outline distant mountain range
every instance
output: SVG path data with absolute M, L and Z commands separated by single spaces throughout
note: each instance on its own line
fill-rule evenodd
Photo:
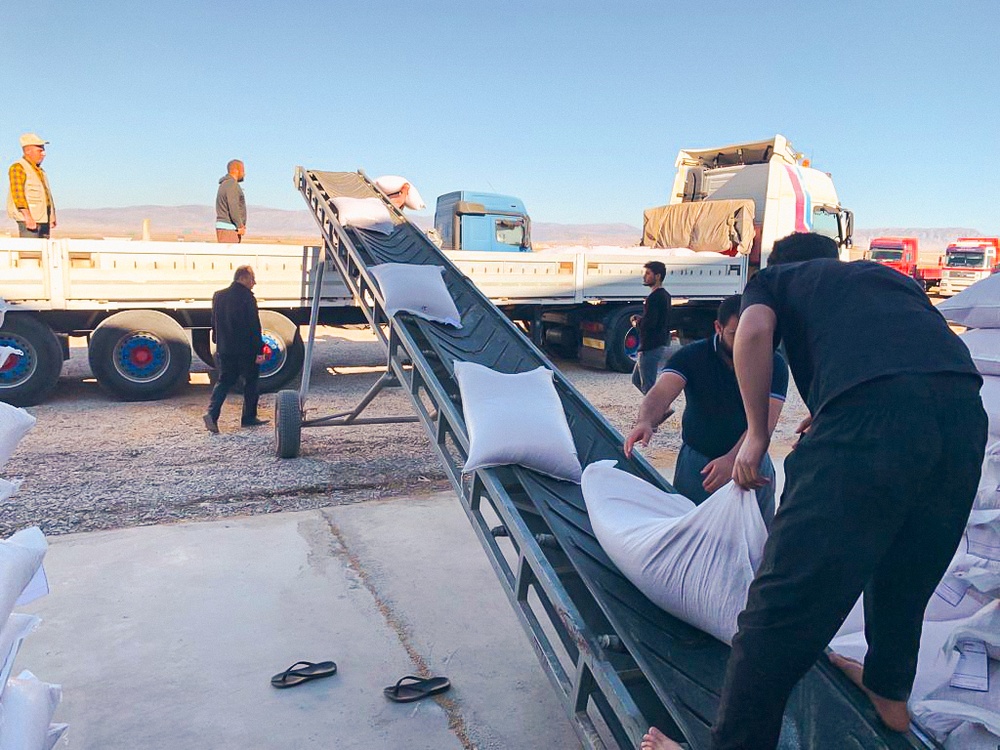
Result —
M 143 221 L 149 218 L 151 239 L 195 241 L 214 238 L 214 207 L 201 205 L 181 206 L 136 206 L 120 208 L 82 209 L 64 209 L 60 211 L 56 236 L 85 237 L 124 237 L 141 238 Z M 623 223 L 591 224 L 568 224 L 532 222 L 532 240 L 541 245 L 561 244 L 630 246 L 639 243 L 642 228 Z M 318 239 L 318 231 L 310 213 L 305 210 L 287 210 L 249 206 L 248 240 L 312 243 Z M 854 241 L 858 252 L 867 247 L 871 238 L 881 236 L 897 236 L 918 237 L 922 253 L 941 253 L 947 244 L 960 236 L 978 236 L 978 230 L 958 227 L 937 228 L 881 227 L 856 229 Z M 433 217 L 428 214 L 416 214 L 411 217 L 423 230 L 433 226 Z M 0 232 L 14 232 L 13 224 L 0 224 Z

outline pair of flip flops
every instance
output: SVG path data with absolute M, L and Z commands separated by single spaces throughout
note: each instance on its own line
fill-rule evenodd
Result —
M 400 703 L 412 702 L 447 691 L 451 685 L 449 679 L 445 677 L 438 677 L 422 678 L 411 675 L 403 677 L 393 686 L 384 688 L 384 694 L 389 700 Z
M 293 687 L 309 681 L 332 676 L 337 673 L 337 665 L 332 661 L 327 661 L 316 663 L 302 661 L 294 664 L 283 672 L 273 676 L 271 680 L 272 686 L 280 689 Z

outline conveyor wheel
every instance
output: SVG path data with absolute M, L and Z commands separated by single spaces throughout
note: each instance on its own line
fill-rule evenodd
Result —
M 296 458 L 299 454 L 301 441 L 302 415 L 298 392 L 293 390 L 283 390 L 278 392 L 275 402 L 275 435 L 276 455 L 281 458 Z

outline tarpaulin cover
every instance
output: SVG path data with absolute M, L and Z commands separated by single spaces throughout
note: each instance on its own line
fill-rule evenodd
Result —
M 696 251 L 729 252 L 735 244 L 740 254 L 749 254 L 753 243 L 754 235 L 754 201 L 749 199 L 690 202 L 651 208 L 644 211 L 643 246 L 669 248 L 686 247 Z

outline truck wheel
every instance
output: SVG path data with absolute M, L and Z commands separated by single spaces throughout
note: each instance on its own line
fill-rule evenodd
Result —
M 22 351 L 23 355 L 11 354 L 0 368 L 0 400 L 15 406 L 31 406 L 42 402 L 55 387 L 62 369 L 63 357 L 59 341 L 48 325 L 28 314 L 8 312 L 0 332 L 0 346 L 7 346 Z
M 275 403 L 275 435 L 276 455 L 280 458 L 295 458 L 299 456 L 301 437 L 301 409 L 298 392 L 290 390 L 283 390 L 278 392 Z
M 304 361 L 304 344 L 299 333 L 298 326 L 287 317 L 275 311 L 265 310 L 259 313 L 264 343 L 265 360 L 260 366 L 259 390 L 263 393 L 275 392 L 299 374 Z
M 160 312 L 148 310 L 130 310 L 117 313 L 104 320 L 92 333 L 88 353 L 91 368 L 99 383 L 115 396 L 130 401 L 153 400 L 165 397 L 180 385 L 187 382 L 191 363 L 191 347 L 184 330 L 175 320 Z
M 635 347 L 628 346 L 629 331 L 633 328 L 630 319 L 632 315 L 641 314 L 642 306 L 630 306 L 608 316 L 605 323 L 605 343 L 606 363 L 608 368 L 615 371 L 624 373 L 633 372 L 635 361 L 629 357 L 629 349 L 634 348 L 637 352 L 637 343 Z
M 211 329 L 194 329 L 191 331 L 192 341 L 192 347 L 195 353 L 203 363 L 214 370 L 216 366 L 215 361 L 213 348 L 211 342 Z

